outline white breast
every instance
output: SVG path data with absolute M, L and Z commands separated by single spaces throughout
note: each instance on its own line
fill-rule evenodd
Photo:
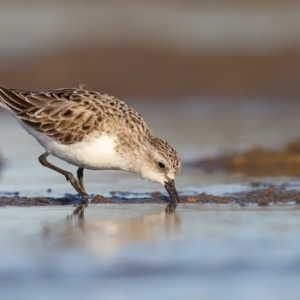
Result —
M 90 135 L 89 138 L 74 144 L 65 145 L 26 125 L 20 122 L 23 128 L 30 134 L 34 136 L 37 140 L 47 151 L 51 151 L 51 154 L 73 165 L 84 168 L 98 170 L 112 170 L 110 169 L 128 170 L 128 165 L 124 159 L 118 155 L 115 149 L 116 142 L 115 144 L 116 137 L 103 134 L 99 137 L 96 135 Z

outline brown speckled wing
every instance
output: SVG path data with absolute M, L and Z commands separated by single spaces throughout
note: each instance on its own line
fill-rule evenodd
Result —
M 13 112 L 15 116 L 23 121 L 27 125 L 64 144 L 71 144 L 82 140 L 84 136 L 95 130 L 98 126 L 101 119 L 101 111 L 95 109 L 95 104 L 87 97 L 83 98 L 81 94 L 74 89 L 62 89 L 38 93 L 10 89 L 0 88 L 0 100 L 3 106 Z

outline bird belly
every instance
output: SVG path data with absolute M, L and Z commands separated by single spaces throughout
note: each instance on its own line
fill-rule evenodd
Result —
M 115 149 L 115 145 L 114 138 L 110 137 L 106 135 L 102 135 L 101 137 L 82 141 L 74 144 L 68 145 L 64 145 L 57 142 L 51 146 L 50 150 L 54 156 L 56 156 L 74 165 L 84 168 L 98 170 L 108 169 L 106 170 L 115 169 L 126 169 L 120 156 L 116 153 Z
M 115 143 L 116 137 L 105 134 L 97 135 L 91 135 L 82 141 L 72 144 L 63 144 L 48 136 L 41 132 L 39 132 L 28 126 L 21 122 L 22 127 L 30 134 L 33 135 L 42 146 L 53 155 L 69 163 L 82 168 L 98 170 L 129 170 L 125 160 L 116 152 L 115 148 L 116 142 Z

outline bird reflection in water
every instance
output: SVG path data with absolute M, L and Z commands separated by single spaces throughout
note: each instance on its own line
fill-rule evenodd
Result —
M 77 206 L 73 212 L 70 216 L 67 216 L 67 219 L 71 219 L 71 220 L 77 217 L 77 218 L 81 220 L 84 219 L 84 213 L 86 207 L 88 207 L 84 204 Z M 174 214 L 176 209 L 177 205 L 173 203 L 169 203 L 166 207 L 165 209 L 165 213 L 168 214 Z
M 72 215 L 67 218 L 67 222 L 61 222 L 58 224 L 45 226 L 43 233 L 44 237 L 50 241 L 55 248 L 67 248 L 82 249 L 98 259 L 105 258 L 112 256 L 115 252 L 128 245 L 143 242 L 155 242 L 167 236 L 175 234 L 179 230 L 181 222 L 180 216 L 176 211 L 176 205 L 172 204 L 168 204 L 163 210 L 157 213 L 149 213 L 143 214 L 142 206 L 147 205 L 147 212 L 150 207 L 146 204 L 140 204 L 112 205 L 96 206 L 87 211 L 88 215 L 84 215 L 84 209 L 76 211 L 77 207 Z M 105 213 L 105 217 L 101 216 L 97 213 L 98 209 Z M 151 209 L 156 209 L 157 205 L 154 206 L 150 205 Z M 108 218 L 107 215 L 113 213 L 112 217 Z

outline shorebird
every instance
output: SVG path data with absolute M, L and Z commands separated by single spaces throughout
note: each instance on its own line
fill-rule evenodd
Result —
M 132 107 L 112 96 L 89 90 L 80 87 L 78 88 L 64 88 L 40 92 L 33 92 L 14 89 L 0 88 L 0 105 L 9 111 L 26 131 L 33 136 L 46 151 L 38 158 L 41 164 L 65 176 L 82 198 L 83 204 L 87 205 L 90 198 L 85 190 L 83 180 L 84 169 L 99 170 L 123 170 L 137 173 L 144 179 L 163 184 L 171 199 L 171 203 L 176 206 L 179 200 L 174 181 L 175 176 L 181 171 L 181 162 L 177 153 L 167 142 L 155 137 L 141 116 Z M 77 167 L 77 180 L 72 174 L 46 161 L 49 155 L 55 156 Z

